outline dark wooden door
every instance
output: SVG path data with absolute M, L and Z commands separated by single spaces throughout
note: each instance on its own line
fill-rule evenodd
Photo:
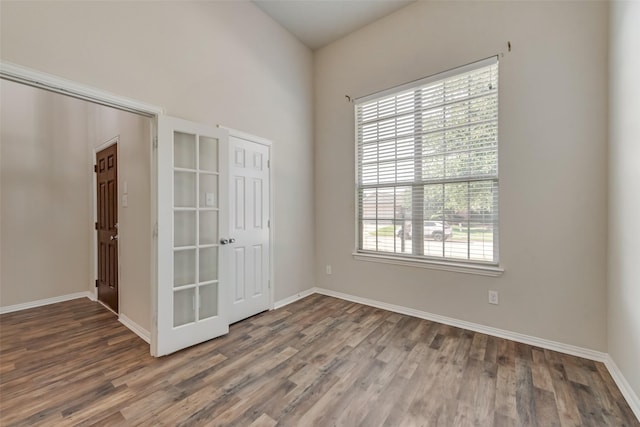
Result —
M 98 246 L 97 250 L 98 258 L 98 277 L 97 281 L 98 299 L 117 313 L 118 309 L 118 214 L 117 167 L 117 145 L 115 144 L 96 154 L 97 194 L 97 215 L 98 219 L 96 225 Z

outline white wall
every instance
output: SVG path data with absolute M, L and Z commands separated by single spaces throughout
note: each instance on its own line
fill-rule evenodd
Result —
M 640 396 L 640 222 L 637 217 L 640 210 L 640 85 L 638 81 L 640 74 L 640 3 L 633 1 L 612 1 L 611 5 L 610 26 L 610 87 L 609 199 L 608 314 L 608 338 L 609 352 L 635 393 Z
M 92 216 L 86 184 L 91 181 L 91 171 L 87 162 L 87 103 L 0 79 L 1 103 L 0 125 L 1 179 L 0 195 L 1 201 L 0 246 L 1 259 L 0 278 L 0 306 L 4 307 L 86 291 L 90 265 L 90 260 L 86 244 L 89 238 L 89 224 Z
M 165 108 L 168 114 L 213 125 L 221 124 L 273 140 L 275 215 L 275 299 L 281 299 L 314 286 L 313 135 L 313 60 L 311 52 L 250 2 L 54 2 L 0 2 L 0 53 L 2 60 L 32 68 Z
M 607 350 L 606 324 L 607 158 L 607 2 L 417 2 L 318 51 L 315 64 L 316 124 L 315 170 L 316 210 L 316 278 L 319 287 L 601 351 Z M 506 53 L 500 62 L 500 254 L 504 275 L 498 278 L 356 261 L 351 256 L 355 246 L 354 193 L 354 126 L 353 105 L 345 101 L 345 93 L 355 98 L 500 53 Z M 489 288 L 500 291 L 500 305 L 494 307 L 486 302 Z M 325 275 L 325 264 L 332 264 L 333 275 Z M 507 52 L 507 41 L 511 41 L 513 52 Z

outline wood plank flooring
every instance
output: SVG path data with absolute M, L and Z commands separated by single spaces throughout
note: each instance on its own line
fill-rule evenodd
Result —
M 85 299 L 71 301 L 0 316 L 0 426 L 65 426 L 69 425 L 134 426 L 449 426 L 640 426 L 605 367 L 599 363 L 325 296 L 313 295 L 281 309 L 261 314 L 231 326 L 229 335 L 157 360 L 149 355 L 149 346 L 118 322 L 115 316 L 98 304 Z

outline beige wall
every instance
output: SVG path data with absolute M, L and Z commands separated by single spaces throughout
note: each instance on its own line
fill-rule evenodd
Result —
M 0 306 L 4 307 L 74 293 L 87 291 L 87 279 L 90 269 L 90 258 L 86 247 L 90 232 L 88 227 L 92 214 L 88 200 L 87 184 L 91 179 L 91 172 L 87 158 L 87 103 L 10 82 L 0 80 L 1 117 L 0 121 L 1 183 L 0 193 L 1 201 L 0 248 L 1 256 L 0 279 Z
M 378 21 L 317 52 L 315 66 L 316 121 L 315 180 L 317 285 L 329 289 L 547 339 L 602 351 L 607 349 L 606 323 L 607 157 L 607 2 L 425 2 L 418 2 Z M 506 53 L 500 62 L 500 254 L 504 275 L 499 278 L 356 261 L 351 256 L 355 246 L 354 193 L 354 126 L 353 105 L 345 101 L 345 94 L 358 97 L 499 53 Z M 487 304 L 488 289 L 500 291 L 500 306 Z M 333 266 L 333 275 L 324 274 L 327 263 Z M 511 41 L 513 52 L 507 52 L 507 41 Z
M 52 74 L 165 108 L 168 114 L 213 125 L 220 124 L 273 140 L 274 191 L 275 211 L 275 300 L 281 299 L 314 286 L 313 135 L 313 60 L 311 52 L 250 2 L 4 2 L 0 3 L 0 55 L 3 60 Z
M 613 1 L 611 5 L 610 28 L 610 135 L 609 158 L 609 193 L 608 328 L 609 352 L 636 394 L 640 396 L 640 312 L 640 222 L 637 217 L 640 210 L 640 170 L 639 166 L 640 152 L 640 84 L 637 79 L 640 74 L 640 3 L 632 1 Z
M 151 266 L 150 262 L 151 234 L 150 167 L 151 119 L 125 112 L 92 104 L 88 108 L 88 140 L 90 144 L 88 164 L 95 162 L 95 148 L 118 136 L 118 188 L 119 202 L 118 211 L 119 231 L 119 311 L 145 329 L 150 332 L 151 320 Z M 91 233 L 91 238 L 89 243 L 91 259 L 95 260 L 95 233 Z M 128 205 L 123 207 L 123 199 L 126 181 Z M 95 280 L 95 269 L 91 268 L 90 284 Z M 92 186 L 90 190 L 92 210 L 94 202 Z

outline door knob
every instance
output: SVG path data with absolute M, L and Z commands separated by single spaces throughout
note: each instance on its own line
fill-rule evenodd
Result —
M 223 239 L 220 239 L 220 243 L 221 245 L 225 245 L 229 243 L 229 240 L 225 238 L 221 238 Z
M 236 239 L 234 238 L 230 238 L 229 241 L 229 243 L 235 243 L 236 241 Z
M 115 234 L 117 235 L 114 235 L 110 236 L 110 240 L 118 240 L 119 236 L 120 235 Z

